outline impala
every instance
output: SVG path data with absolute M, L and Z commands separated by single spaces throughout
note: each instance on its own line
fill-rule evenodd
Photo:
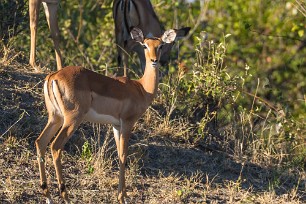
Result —
M 59 41 L 60 35 L 57 18 L 57 12 L 58 8 L 59 0 L 29 0 L 29 12 L 30 22 L 31 40 L 30 57 L 29 64 L 37 71 L 39 71 L 39 67 L 36 64 L 36 55 L 35 51 L 36 47 L 36 41 L 37 29 L 39 13 L 40 5 L 43 4 L 45 11 L 45 13 L 53 42 L 54 44 L 56 57 L 57 67 L 58 70 L 62 68 L 62 58 L 59 47 Z
M 115 31 L 117 47 L 118 56 L 117 60 L 119 65 L 124 67 L 124 77 L 127 73 L 128 59 L 128 54 L 132 52 L 132 51 L 136 52 L 140 60 L 142 71 L 146 64 L 146 60 L 144 51 L 140 44 L 134 41 L 129 34 L 130 28 L 135 27 L 142 29 L 145 39 L 154 36 L 161 36 L 163 32 L 160 22 L 154 10 L 150 0 L 114 0 L 113 7 L 113 16 L 115 24 Z M 162 65 L 166 63 L 169 59 L 170 53 L 173 43 L 167 43 L 163 48 L 160 61 Z M 183 34 L 187 32 L 191 29 L 187 27 L 179 31 Z
M 131 35 L 133 39 L 144 47 L 146 60 L 145 72 L 142 78 L 138 80 L 131 80 L 125 77 L 112 78 L 104 76 L 84 68 L 71 66 L 54 73 L 47 76 L 44 85 L 44 93 L 45 101 L 48 113 L 48 123 L 36 141 L 37 156 L 39 166 L 41 187 L 48 203 L 52 202 L 46 181 L 44 158 L 47 146 L 53 136 L 59 131 L 51 145 L 51 151 L 56 172 L 58 185 L 62 197 L 67 204 L 69 201 L 62 174 L 61 155 L 65 145 L 79 125 L 85 120 L 96 123 L 107 124 L 112 124 L 119 158 L 119 171 L 118 202 L 123 203 L 126 195 L 125 178 L 125 166 L 127 155 L 128 143 L 132 129 L 135 123 L 146 110 L 157 93 L 158 83 L 158 64 L 162 51 L 164 45 L 171 43 L 179 37 L 183 37 L 181 31 L 175 30 L 168 30 L 159 38 L 149 38 L 145 39 L 141 30 L 134 27 L 131 31 Z

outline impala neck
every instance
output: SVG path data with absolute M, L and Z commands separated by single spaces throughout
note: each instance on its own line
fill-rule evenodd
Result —
M 148 95 L 149 103 L 153 100 L 157 92 L 158 85 L 159 79 L 159 71 L 158 67 L 152 67 L 152 63 L 147 59 L 144 75 L 143 76 L 139 81 L 142 85 L 144 89 Z

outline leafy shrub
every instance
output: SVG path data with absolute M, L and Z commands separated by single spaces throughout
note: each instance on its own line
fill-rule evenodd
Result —
M 220 42 L 216 42 L 206 39 L 206 32 L 202 32 L 198 38 L 195 46 L 196 58 L 196 62 L 191 70 L 183 62 L 171 65 L 177 67 L 177 71 L 171 72 L 168 76 L 163 79 L 164 83 L 160 86 L 161 90 L 161 101 L 165 107 L 164 115 L 170 126 L 172 121 L 182 119 L 190 124 L 186 127 L 189 132 L 186 139 L 194 143 L 200 143 L 208 148 L 225 152 L 237 158 L 244 160 L 246 159 L 255 162 L 267 165 L 273 165 L 281 163 L 291 166 L 297 166 L 301 168 L 305 168 L 305 128 L 302 122 L 295 119 L 281 106 L 276 106 L 271 102 L 260 96 L 259 89 L 261 83 L 260 79 L 254 80 L 254 76 L 250 74 L 252 67 L 245 65 L 245 71 L 240 75 L 233 75 L 230 71 L 233 67 L 229 68 L 226 59 L 226 39 L 231 35 L 225 35 Z M 257 86 L 255 90 L 248 90 L 248 82 L 252 80 L 257 82 Z

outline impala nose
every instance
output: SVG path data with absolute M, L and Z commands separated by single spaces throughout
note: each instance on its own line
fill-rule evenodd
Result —
M 157 64 L 157 59 L 151 59 L 152 65 L 154 67 L 156 67 L 158 63 Z

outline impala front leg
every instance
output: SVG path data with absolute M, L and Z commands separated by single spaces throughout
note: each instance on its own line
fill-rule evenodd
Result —
M 119 143 L 120 139 L 120 131 L 121 127 L 119 126 L 114 125 L 113 128 L 114 136 L 116 144 L 117 149 L 118 157 L 120 157 L 120 148 L 119 150 L 120 146 L 120 141 Z
M 131 133 L 131 128 L 129 128 L 125 130 L 122 130 L 122 134 L 120 135 L 119 148 L 120 152 L 119 153 L 119 172 L 120 170 L 119 177 L 118 196 L 118 200 L 120 204 L 124 203 L 124 197 L 128 196 L 126 195 L 125 176 L 125 166 L 127 157 L 128 147 L 129 138 Z
M 51 38 L 52 38 L 55 50 L 57 66 L 57 70 L 63 69 L 62 68 L 62 56 L 59 48 L 60 34 L 57 17 L 58 4 L 58 0 L 48 0 L 46 4 L 46 2 L 43 2 L 43 4 L 45 11 L 46 16 L 48 24 L 51 34 Z

